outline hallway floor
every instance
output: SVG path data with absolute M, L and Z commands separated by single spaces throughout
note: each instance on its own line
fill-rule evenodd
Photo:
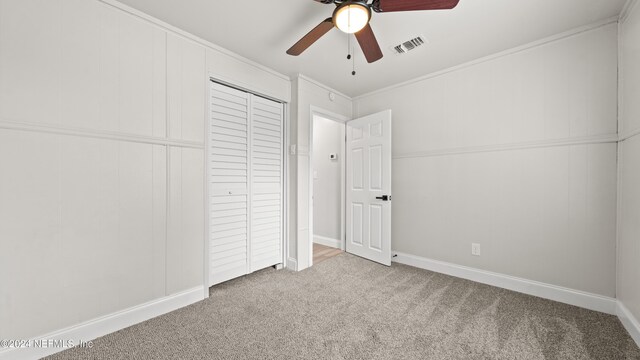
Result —
M 313 245 L 313 265 L 317 264 L 323 261 L 338 255 L 344 252 L 340 249 L 327 246 L 315 243 Z

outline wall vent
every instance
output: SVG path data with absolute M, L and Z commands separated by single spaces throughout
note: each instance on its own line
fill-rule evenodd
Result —
M 425 44 L 426 44 L 426 42 L 422 36 L 419 36 L 412 39 L 395 46 L 392 47 L 393 51 L 397 54 L 404 54 L 417 48 Z

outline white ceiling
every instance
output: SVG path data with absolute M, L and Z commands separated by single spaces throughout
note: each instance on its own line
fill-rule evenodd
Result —
M 456 9 L 444 11 L 428 11 L 374 14 L 371 23 L 385 56 L 376 63 L 367 64 L 359 48 L 355 55 L 357 76 L 351 76 L 352 63 L 346 59 L 348 36 L 335 28 L 299 57 L 288 56 L 285 51 L 312 28 L 324 19 L 331 16 L 334 6 L 321 4 L 310 0 L 129 0 L 119 1 L 241 55 L 287 75 L 304 74 L 350 96 L 355 96 L 453 66 L 604 19 L 618 15 L 626 0 L 462 0 Z M 420 34 L 430 41 L 427 45 L 405 55 L 395 56 L 389 48 Z

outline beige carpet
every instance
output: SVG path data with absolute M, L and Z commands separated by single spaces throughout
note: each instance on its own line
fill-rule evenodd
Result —
M 640 351 L 615 317 L 402 265 L 393 265 L 390 269 L 347 254 L 342 254 L 299 273 L 268 269 L 212 288 L 210 299 L 95 340 L 93 349 L 72 349 L 56 355 L 50 359 L 599 359 L 640 359 Z

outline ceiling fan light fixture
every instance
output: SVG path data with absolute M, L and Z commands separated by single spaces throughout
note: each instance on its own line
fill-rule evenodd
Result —
M 371 11 L 369 7 L 360 3 L 345 3 L 337 8 L 333 16 L 333 20 L 336 27 L 342 31 L 349 34 L 355 33 L 363 29 L 369 22 L 371 15 Z

